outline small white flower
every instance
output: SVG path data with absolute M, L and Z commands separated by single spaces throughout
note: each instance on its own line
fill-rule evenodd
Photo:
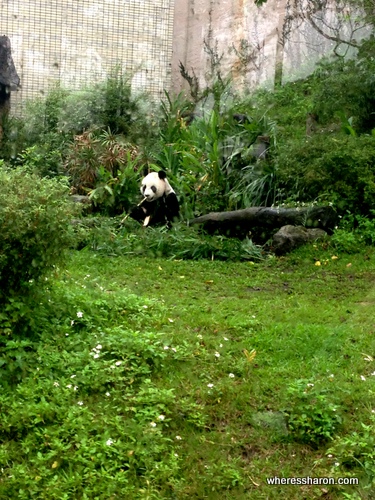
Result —
M 70 323 L 72 327 L 74 324 L 74 320 L 71 320 L 71 323 Z
M 182 439 L 180 435 L 179 437 L 177 434 L 176 439 L 177 440 L 181 440 Z
M 150 426 L 152 427 L 156 427 L 157 424 L 154 422 L 150 422 Z
M 203 337 L 200 333 L 199 335 L 198 333 L 197 338 L 202 339 Z
M 78 387 L 79 386 L 74 386 L 73 390 L 74 388 L 74 391 L 77 391 Z
M 251 315 L 253 316 L 251 317 L 255 319 L 257 317 L 255 315 Z
M 164 350 L 168 350 L 169 348 L 169 346 L 164 346 Z
M 158 418 L 159 420 L 163 421 L 165 419 L 165 415 L 159 415 Z
M 308 382 L 307 387 L 314 387 L 314 384 L 313 383 L 309 383 Z
M 208 386 L 206 387 L 213 388 L 214 386 L 214 384 L 210 383 L 206 385 Z
M 146 305 L 141 306 L 145 309 L 147 309 L 149 307 Z
M 93 356 L 95 359 L 99 357 L 100 356 L 99 353 L 94 354 Z
M 68 332 L 67 334 L 66 332 L 65 336 L 69 336 Z
M 337 468 L 340 464 L 339 462 L 335 462 L 334 464 Z
M 176 348 L 172 348 L 171 349 L 173 352 L 177 352 L 177 349 Z
M 173 455 L 176 457 L 180 456 L 176 453 Z
M 108 439 L 106 442 L 107 447 L 108 446 L 111 446 L 113 444 L 113 440 L 112 439 Z
M 71 387 L 72 389 L 72 385 L 70 384 L 69 383 L 66 387 L 70 389 Z
M 54 384 L 53 384 L 56 388 L 57 386 L 58 388 L 59 384 L 58 382 L 54 382 Z
M 79 312 L 78 310 L 77 315 L 78 318 L 82 318 L 83 316 L 83 314 L 80 310 Z
M 334 456 L 332 454 L 328 454 L 327 456 L 328 458 L 332 458 Z
M 219 347 L 222 348 L 223 346 L 223 344 L 220 344 Z
M 375 376 L 375 371 L 371 373 L 371 376 Z
M 236 377 L 235 376 L 233 373 L 229 373 L 229 377 L 232 378 Z
M 72 374 L 70 378 L 75 378 L 76 377 L 75 373 L 73 376 Z
M 95 349 L 97 350 L 101 350 L 102 349 L 102 345 L 100 344 L 98 344 Z
M 114 364 L 117 366 L 120 366 L 122 363 L 122 361 L 118 361 Z
M 330 378 L 334 378 L 334 374 L 330 374 L 329 377 Z
M 366 381 L 366 380 L 365 376 L 361 375 L 360 377 L 362 381 Z
M 228 338 L 224 337 L 222 338 L 226 341 L 230 340 Z
M 215 353 L 215 357 L 219 358 L 220 357 L 220 353 L 216 352 Z
M 83 402 L 82 401 L 78 401 L 77 404 L 81 406 L 83 405 Z
M 111 395 L 109 394 L 111 393 L 107 392 L 104 394 L 108 397 Z

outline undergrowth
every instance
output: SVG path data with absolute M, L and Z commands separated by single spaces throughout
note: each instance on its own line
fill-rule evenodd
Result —
M 0 498 L 40 499 L 69 498 L 187 498 L 238 499 L 247 497 L 277 499 L 286 495 L 291 499 L 328 497 L 370 499 L 375 477 L 371 452 L 372 400 L 375 368 L 372 348 L 373 270 L 373 250 L 353 256 L 337 254 L 318 244 L 300 250 L 285 258 L 268 258 L 258 262 L 174 261 L 156 257 L 105 256 L 97 249 L 74 252 L 68 266 L 50 276 L 34 305 L 28 334 L 1 335 L 1 456 Z M 359 479 L 359 486 L 322 485 L 298 486 L 269 485 L 267 477 L 322 477 Z

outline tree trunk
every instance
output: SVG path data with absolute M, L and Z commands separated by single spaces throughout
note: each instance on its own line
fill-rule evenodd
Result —
M 331 206 L 321 207 L 283 208 L 259 207 L 253 207 L 240 210 L 225 212 L 213 212 L 191 220 L 189 221 L 189 225 L 201 225 L 204 230 L 210 233 L 217 233 L 229 236 L 243 238 L 250 235 L 254 239 L 260 241 L 265 241 L 272 235 L 274 231 L 286 225 L 301 225 L 307 228 L 320 228 L 331 234 L 337 222 L 337 214 Z

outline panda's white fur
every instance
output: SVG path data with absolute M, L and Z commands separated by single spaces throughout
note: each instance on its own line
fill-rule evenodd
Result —
M 152 172 L 145 176 L 141 182 L 140 189 L 143 199 L 139 204 L 130 211 L 129 215 L 134 219 L 142 223 L 146 227 L 150 225 L 158 225 L 162 224 L 168 227 L 179 217 L 179 204 L 178 199 L 174 190 L 167 179 L 165 171 Z
M 160 177 L 160 172 L 151 172 L 143 178 L 140 190 L 146 201 L 151 202 L 156 200 L 160 198 L 165 195 L 167 196 L 172 193 L 174 193 L 174 191 L 166 177 Z

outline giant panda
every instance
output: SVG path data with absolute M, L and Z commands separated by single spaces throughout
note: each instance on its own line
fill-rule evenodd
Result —
M 134 207 L 130 212 L 130 217 L 142 223 L 144 227 L 158 225 L 164 225 L 171 227 L 172 222 L 179 216 L 179 203 L 175 192 L 169 183 L 164 171 L 150 173 L 144 177 L 141 183 L 140 191 L 144 198 L 137 207 Z

